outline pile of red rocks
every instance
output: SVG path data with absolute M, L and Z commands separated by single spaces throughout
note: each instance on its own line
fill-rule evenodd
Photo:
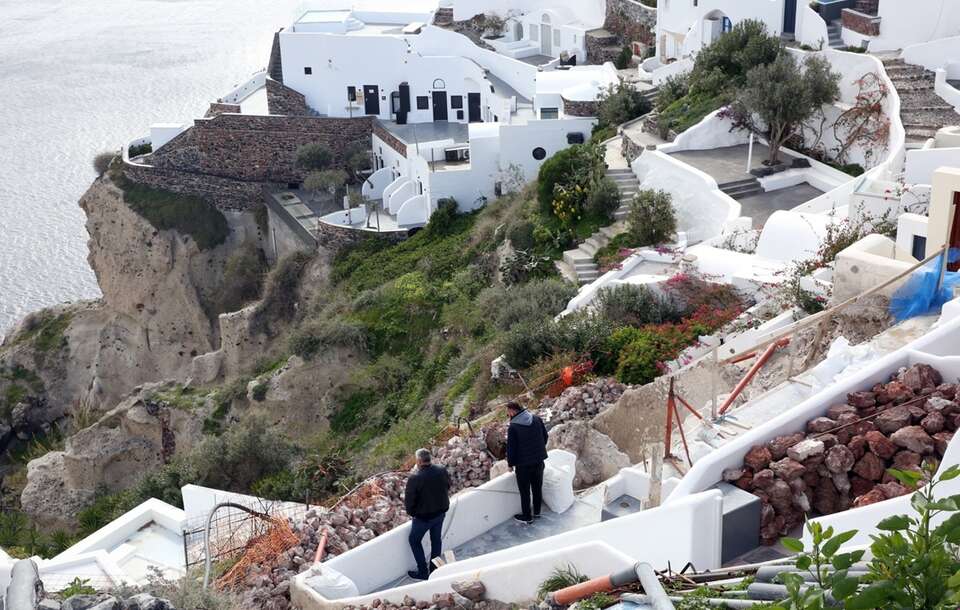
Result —
M 627 387 L 612 378 L 600 378 L 581 385 L 567 388 L 556 398 L 546 398 L 541 401 L 538 410 L 538 414 L 548 426 L 558 425 L 565 422 L 575 420 L 591 420 L 601 412 L 614 405 L 619 399 Z
M 830 406 L 825 415 L 809 421 L 804 432 L 780 436 L 763 445 L 755 445 L 745 454 L 743 467 L 724 470 L 723 479 L 759 496 L 762 501 L 761 537 L 764 543 L 771 544 L 803 522 L 805 514 L 828 514 L 878 502 L 911 492 L 888 474 L 887 469 L 916 470 L 927 456 L 942 457 L 960 422 L 959 385 L 943 384 L 941 374 L 928 365 L 919 364 L 899 370 L 887 384 L 878 384 L 869 390 L 849 393 L 847 403 Z
M 418 601 L 408 595 L 404 597 L 401 603 L 395 603 L 374 598 L 370 603 L 357 606 L 349 605 L 345 606 L 343 610 L 444 610 L 448 609 L 467 610 L 508 610 L 511 606 L 502 602 L 485 599 L 486 589 L 482 582 L 475 580 L 456 581 L 451 584 L 452 591 L 447 593 L 434 593 L 430 601 L 422 600 Z
M 300 522 L 291 522 L 291 527 L 300 544 L 279 555 L 273 565 L 260 565 L 249 570 L 245 578 L 244 607 L 283 610 L 290 608 L 289 597 L 290 579 L 311 566 L 322 532 L 327 531 L 326 557 L 336 556 L 391 530 L 407 521 L 403 500 L 407 474 L 397 472 L 380 475 L 367 482 L 329 511 L 321 509 L 308 511 Z M 484 430 L 466 437 L 454 436 L 443 445 L 433 450 L 435 463 L 445 465 L 448 469 L 453 487 L 451 493 L 483 484 L 489 480 L 489 472 L 494 461 L 488 452 Z

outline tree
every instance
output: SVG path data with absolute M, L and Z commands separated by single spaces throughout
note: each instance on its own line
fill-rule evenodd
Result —
M 357 141 L 348 146 L 343 154 L 346 161 L 346 165 L 352 174 L 352 178 L 354 182 L 359 182 L 362 178 L 361 173 L 372 168 L 372 152 L 370 148 L 369 141 Z
M 599 126 L 616 126 L 643 115 L 650 111 L 650 103 L 634 88 L 621 81 L 618 85 L 609 87 L 600 97 L 598 112 Z
M 296 163 L 298 167 L 307 170 L 318 171 L 326 169 L 330 166 L 333 160 L 333 153 L 327 145 L 320 143 L 310 143 L 299 147 L 296 152 Z
M 824 105 L 831 103 L 839 97 L 839 74 L 831 72 L 829 62 L 822 58 L 811 55 L 807 56 L 801 66 L 790 53 L 783 52 L 770 64 L 756 66 L 749 71 L 744 85 L 738 92 L 730 110 L 736 125 L 767 138 L 770 151 L 768 162 L 771 166 L 779 161 L 779 150 L 786 140 Z
M 337 169 L 327 169 L 329 170 L 316 171 L 309 174 L 304 181 L 304 189 L 314 195 L 321 192 L 328 192 L 332 197 L 336 195 L 337 191 L 347 183 L 348 176 L 345 171 Z
M 677 226 L 675 213 L 672 204 L 672 198 L 670 194 L 663 191 L 648 190 L 639 191 L 631 203 L 628 218 L 628 230 L 632 237 L 632 241 L 640 246 L 654 245 L 666 242 L 674 236 Z
M 717 95 L 722 91 L 738 87 L 743 84 L 749 71 L 755 67 L 773 62 L 780 54 L 781 42 L 780 37 L 770 36 L 764 23 L 754 20 L 743 20 L 698 53 L 690 78 L 691 93 Z
M 93 160 L 93 167 L 97 174 L 100 176 L 104 175 L 111 165 L 117 153 L 112 152 L 103 152 L 96 155 Z

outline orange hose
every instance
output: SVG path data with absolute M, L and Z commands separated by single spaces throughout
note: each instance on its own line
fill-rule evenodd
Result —
M 328 531 L 324 527 L 317 549 L 314 560 L 314 563 L 321 563 L 325 552 L 325 547 L 327 543 L 328 537 Z
M 555 604 L 563 606 L 569 605 L 579 600 L 589 597 L 595 593 L 613 590 L 614 586 L 609 575 L 606 576 L 598 577 L 557 591 L 552 594 L 552 598 Z

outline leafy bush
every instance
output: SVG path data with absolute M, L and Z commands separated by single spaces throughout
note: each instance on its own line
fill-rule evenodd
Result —
M 304 170 L 317 171 L 327 169 L 332 164 L 334 156 L 330 147 L 322 143 L 311 143 L 299 147 L 296 152 L 296 162 L 297 166 Z
M 541 165 L 538 176 L 538 198 L 542 210 L 547 213 L 551 213 L 558 186 L 563 187 L 571 187 L 579 184 L 582 189 L 588 184 L 593 176 L 598 173 L 598 162 L 602 165 L 602 158 L 597 151 L 598 147 L 590 145 L 574 145 L 558 152 L 548 159 Z
M 612 86 L 602 94 L 599 102 L 598 115 L 598 126 L 616 126 L 639 117 L 650 111 L 652 105 L 643 97 L 639 91 L 624 82 L 620 82 L 617 86 Z
M 540 583 L 538 587 L 538 599 L 542 601 L 549 594 L 574 585 L 588 581 L 588 577 L 579 571 L 576 567 L 571 564 L 567 564 L 567 566 L 555 568 L 547 579 Z
M 110 168 L 113 161 L 116 157 L 116 153 L 114 152 L 105 151 L 100 153 L 95 156 L 92 162 L 93 167 L 98 176 L 104 175 Z
M 604 177 L 592 186 L 587 196 L 585 207 L 586 213 L 610 219 L 613 219 L 613 213 L 620 207 L 621 201 L 620 191 L 616 183 L 608 177 Z
M 251 395 L 253 399 L 258 402 L 262 402 L 266 397 L 267 393 L 269 389 L 269 383 L 262 381 L 254 385 L 251 391 Z
M 598 122 L 593 128 L 590 143 L 602 143 L 616 136 L 618 132 L 616 127 L 612 125 L 602 125 Z
M 687 95 L 689 91 L 689 75 L 685 73 L 671 76 L 664 80 L 661 84 L 657 93 L 656 102 L 657 109 L 661 111 L 666 109 L 674 103 Z
M 604 288 L 600 290 L 594 302 L 598 313 L 607 319 L 617 324 L 637 326 L 679 321 L 683 312 L 678 304 L 660 293 L 642 285 L 622 284 L 609 288 Z
M 97 593 L 96 589 L 89 585 L 90 579 L 82 579 L 79 577 L 75 577 L 64 589 L 60 591 L 60 594 L 63 599 L 67 599 L 75 595 L 93 595 Z
M 633 58 L 633 52 L 630 45 L 625 45 L 615 59 L 614 64 L 617 69 L 621 70 L 629 68 Z
M 709 96 L 715 96 L 725 90 L 731 90 L 739 87 L 745 83 L 747 74 L 752 68 L 773 62 L 780 53 L 782 42 L 778 36 L 770 36 L 764 22 L 753 20 L 743 20 L 734 25 L 730 31 L 722 34 L 712 43 L 698 52 L 689 80 L 691 94 L 705 94 Z
M 515 325 L 502 340 L 504 356 L 513 367 L 526 368 L 540 359 L 561 352 L 597 355 L 614 329 L 613 324 L 600 316 L 589 314 L 578 313 L 566 316 L 557 321 L 550 319 L 526 322 Z
M 634 242 L 641 246 L 655 245 L 667 242 L 673 238 L 677 228 L 676 216 L 673 208 L 671 195 L 663 191 L 641 190 L 630 204 L 630 211 L 627 219 L 628 229 Z
M 450 198 L 438 200 L 437 208 L 431 215 L 425 230 L 430 235 L 436 237 L 441 237 L 449 235 L 457 230 L 459 226 L 457 220 L 460 215 L 458 211 L 458 204 L 454 199 Z
M 534 223 L 524 220 L 514 224 L 508 229 L 508 237 L 514 249 L 523 250 L 531 250 L 536 244 L 534 237 Z
M 259 298 L 266 265 L 260 251 L 252 241 L 247 241 L 235 252 L 228 258 L 224 270 L 220 293 L 216 300 L 216 313 L 237 311 L 247 304 Z
M 312 254 L 304 252 L 295 252 L 281 259 L 267 278 L 262 298 L 255 311 L 251 324 L 252 328 L 259 332 L 269 333 L 274 332 L 273 325 L 283 321 L 290 321 L 294 316 L 299 295 L 300 276 L 306 266 L 312 259 Z
M 552 260 L 546 256 L 539 256 L 528 250 L 516 250 L 505 257 L 500 267 L 503 281 L 508 286 L 525 283 L 534 279 L 547 277 L 556 274 L 556 268 Z
M 321 193 L 326 193 L 333 196 L 345 185 L 349 177 L 345 171 L 338 169 L 324 169 L 326 170 L 313 171 L 305 177 L 303 185 L 304 190 L 314 194 Z
M 366 343 L 366 337 L 363 329 L 360 325 L 348 322 L 338 318 L 334 318 L 306 325 L 297 330 L 291 337 L 288 343 L 290 352 L 306 360 L 310 360 L 324 348 L 345 347 L 353 347 L 363 350 Z
M 202 199 L 193 196 L 183 195 L 138 184 L 120 176 L 114 180 L 124 193 L 124 201 L 135 212 L 144 218 L 158 230 L 174 230 L 181 234 L 190 236 L 201 250 L 211 249 L 224 243 L 230 231 L 226 218 L 220 211 Z

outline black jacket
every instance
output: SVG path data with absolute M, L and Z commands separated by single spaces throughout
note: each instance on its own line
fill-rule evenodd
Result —
M 407 482 L 404 499 L 406 513 L 412 517 L 428 519 L 438 516 L 449 509 L 449 495 L 450 481 L 448 473 L 445 467 L 437 465 L 431 465 L 425 468 L 417 468 L 416 472 L 410 476 Z
M 523 410 L 511 419 L 508 427 L 507 454 L 508 465 L 512 467 L 537 464 L 547 459 L 546 447 L 548 436 L 547 431 L 541 419 L 528 411 Z

